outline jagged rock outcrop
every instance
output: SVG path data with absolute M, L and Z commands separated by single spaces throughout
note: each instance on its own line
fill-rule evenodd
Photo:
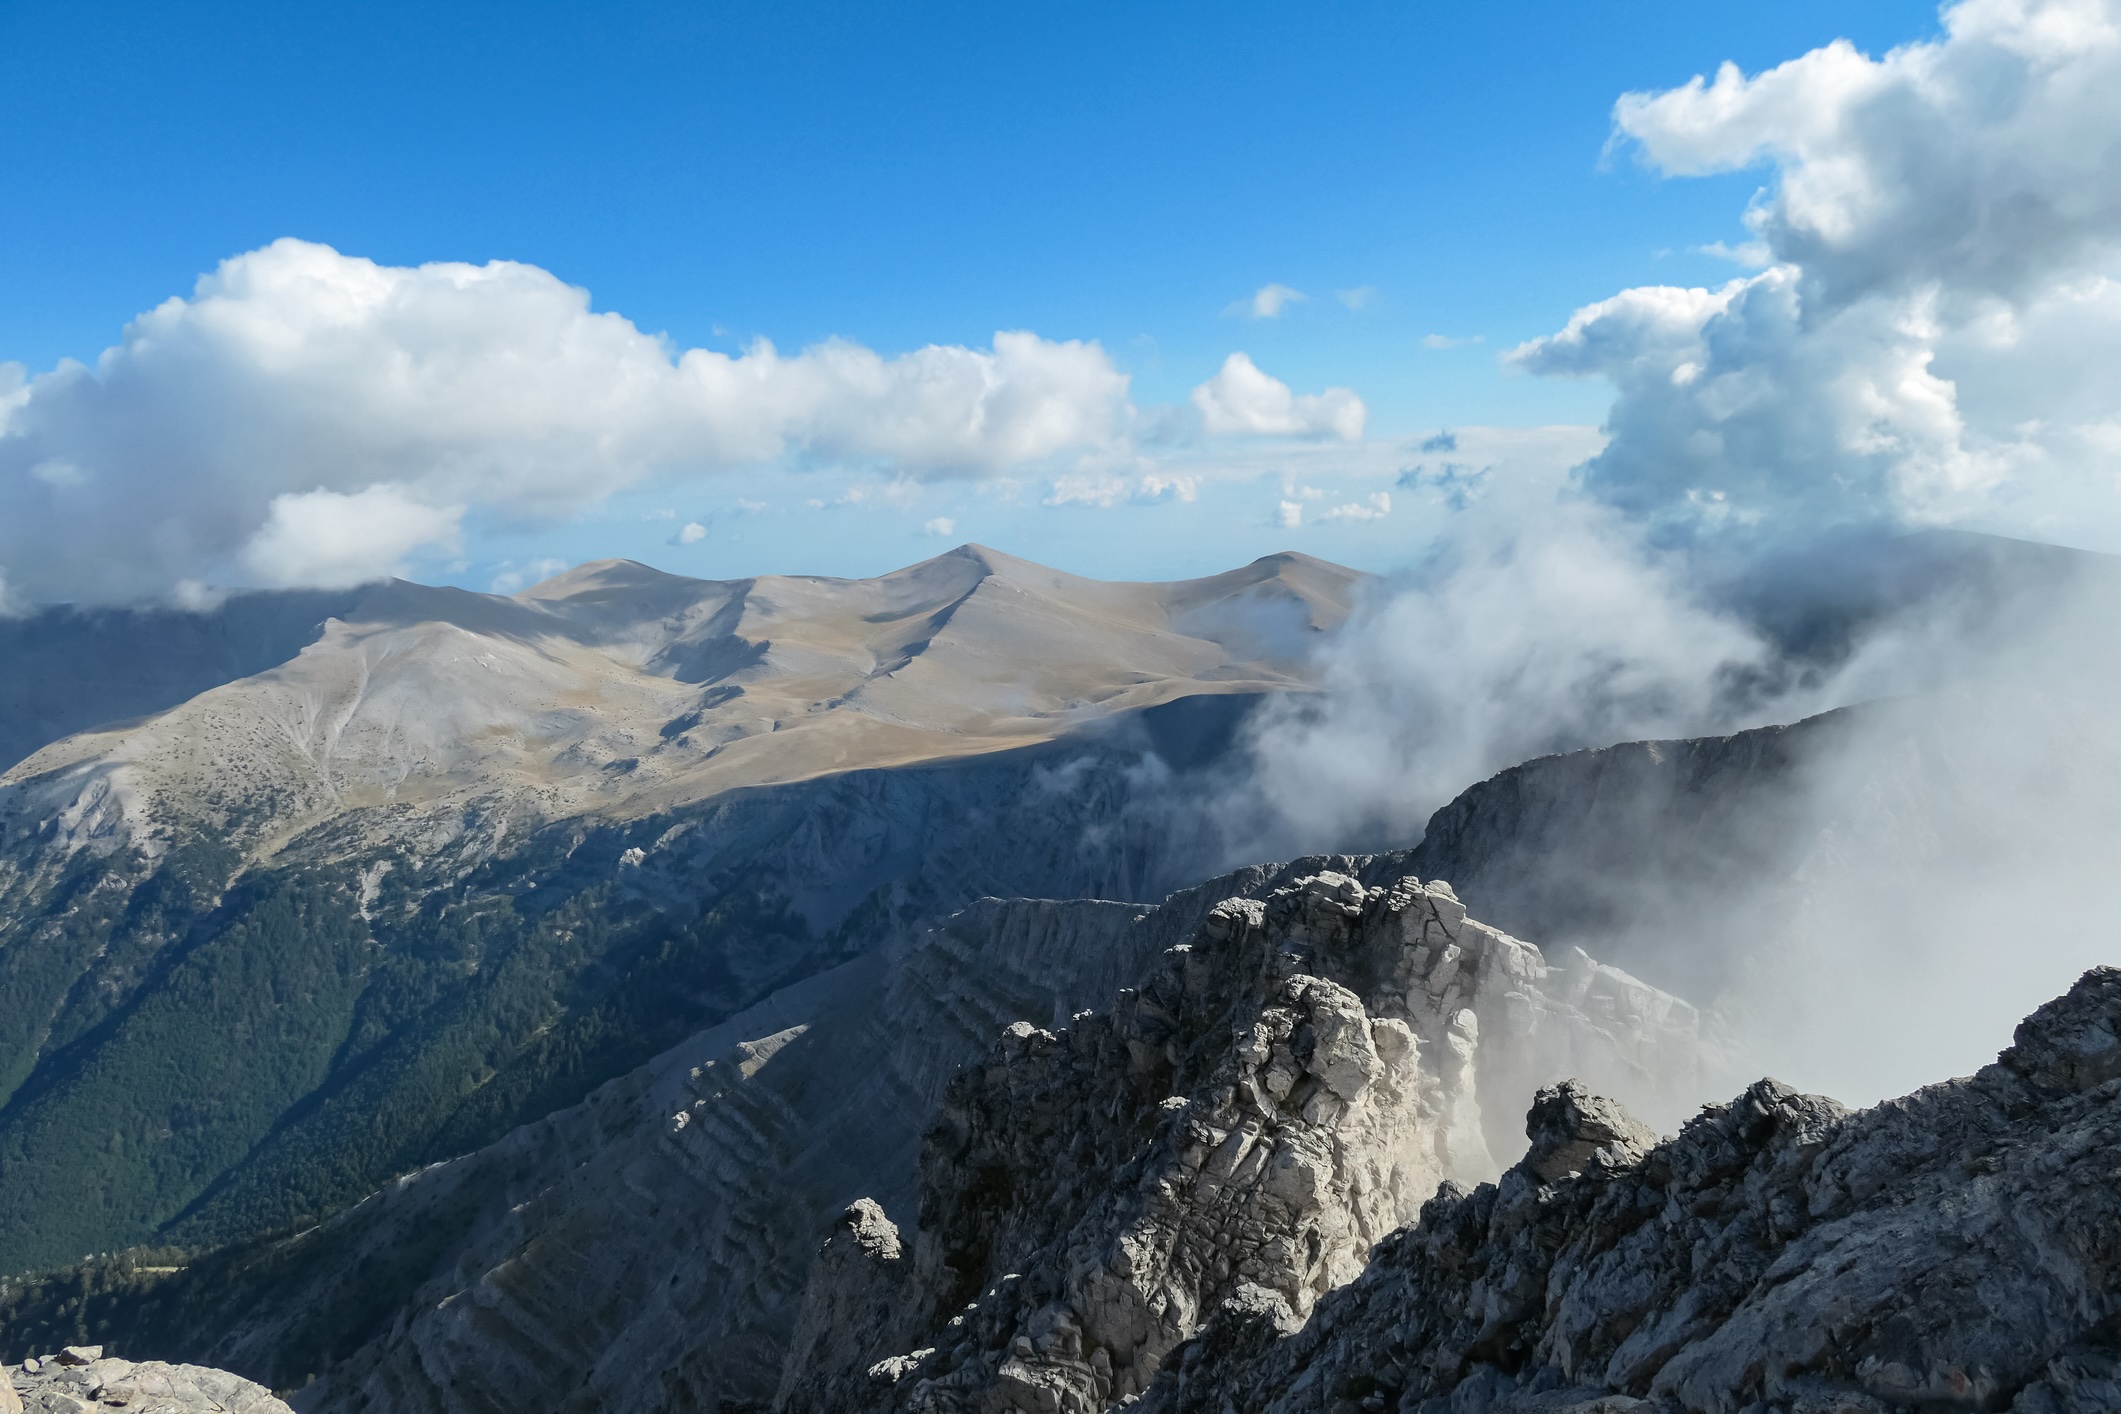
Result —
M 1519 1166 L 1543 1182 L 1555 1182 L 1589 1168 L 1614 1168 L 1638 1158 L 1656 1144 L 1658 1136 L 1610 1099 L 1591 1095 L 1573 1078 L 1538 1092 L 1527 1118 L 1526 1130 L 1530 1145 Z
M 863 1198 L 850 1205 L 818 1252 L 808 1283 L 814 1299 L 807 1300 L 796 1321 L 776 1402 L 783 1408 L 806 1410 L 855 1409 L 868 1400 L 871 1381 L 865 1357 L 881 1330 L 898 1330 L 907 1325 L 911 1264 L 897 1227 L 873 1199 Z
M 1361 1279 L 1325 1298 L 1300 1332 L 1277 1330 L 1244 1303 L 1225 1307 L 1166 1367 L 1138 1407 L 1142 1414 L 1285 1414 L 1393 1410 L 1427 1414 L 1700 1411 L 1704 1414 L 1895 1414 L 1902 1410 L 2082 1414 L 2121 1409 L 2121 969 L 2099 968 L 2027 1019 L 1995 1065 L 1860 1113 L 1764 1080 L 1645 1151 L 1610 1107 L 1564 1089 L 1543 1094 L 1532 1110 L 1533 1151 L 1497 1184 L 1443 1189 L 1423 1208 L 1419 1223 L 1382 1243 Z
M 1142 1393 L 1167 1355 L 1231 1298 L 1279 1329 L 1301 1321 L 1327 1292 L 1359 1275 L 1370 1247 L 1410 1219 L 1440 1182 L 1494 1173 L 1481 1109 L 1520 1103 L 1535 1084 L 1580 1063 L 1619 1076 L 1648 1055 L 1698 1078 L 1722 1059 L 1694 1009 L 1579 957 L 1552 969 L 1536 948 L 1469 919 L 1447 885 L 1389 873 L 1371 885 L 1327 869 L 1255 898 L 1229 898 L 1107 1012 L 1078 1014 L 1056 1032 L 1017 1022 L 985 1060 L 954 1081 L 923 1149 L 919 1227 L 910 1256 L 871 1208 L 851 1210 L 815 1268 L 800 1329 L 833 1333 L 795 1351 L 776 1405 L 781 1410 L 876 1407 L 914 1411 L 1091 1411 Z M 1640 1133 L 1586 1098 L 1580 1127 L 1611 1152 L 1634 1152 Z
M 68 1347 L 53 1355 L 29 1358 L 16 1367 L 0 1367 L 0 1414 L 85 1414 L 121 1411 L 125 1414 L 292 1414 L 287 1405 L 259 1385 L 218 1369 L 156 1361 L 132 1362 L 104 1355 L 102 1346 Z

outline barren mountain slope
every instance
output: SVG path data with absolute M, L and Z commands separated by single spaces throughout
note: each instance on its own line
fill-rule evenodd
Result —
M 366 592 L 292 660 L 216 687 L 143 721 L 82 732 L 36 751 L 0 776 L 0 803 L 19 828 L 54 817 L 68 842 L 153 833 L 160 819 L 197 815 L 271 844 L 332 814 L 383 803 L 427 804 L 436 810 L 505 799 L 548 819 L 590 812 L 608 816 L 673 808 L 740 786 L 1008 748 L 1046 739 L 1102 715 L 1204 692 L 1253 692 L 1303 685 L 1303 656 L 1318 632 L 1344 618 L 1358 575 L 1307 557 L 1282 554 L 1212 579 L 1166 584 L 1112 584 L 1072 577 L 972 545 L 872 581 L 776 576 L 727 582 L 686 580 L 621 560 L 584 565 L 510 599 L 397 583 Z

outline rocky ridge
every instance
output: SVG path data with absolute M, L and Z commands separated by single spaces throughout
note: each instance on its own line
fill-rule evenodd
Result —
M 1858 1113 L 1765 1079 L 1652 1146 L 1634 1138 L 1585 1150 L 1600 1128 L 1574 1090 L 1545 1091 L 1531 1110 L 1534 1154 L 1493 1185 L 1440 1190 L 1414 1225 L 1380 1245 L 1363 1277 L 1325 1300 L 1302 1331 L 1285 1334 L 1232 1305 L 1169 1367 L 1141 1407 L 1145 1414 L 1251 1414 L 1392 1409 L 1597 1414 L 1661 1411 L 1893 1414 L 1901 1410 L 2089 1414 L 2121 1405 L 2121 969 L 2097 968 L 2021 1024 L 2012 1045 L 1982 1071 Z
M 1237 1297 L 1299 1322 L 1326 1293 L 1359 1275 L 1370 1247 L 1410 1219 L 1441 1182 L 1495 1173 L 1481 1111 L 1511 1107 L 1540 1080 L 1581 1068 L 1643 1083 L 1696 1083 L 1723 1063 L 1711 1025 L 1687 1004 L 1581 958 L 1551 968 L 1538 949 L 1468 918 L 1448 885 L 1380 869 L 1374 884 L 1324 869 L 1260 896 L 1225 899 L 1108 1011 L 1079 1013 L 1057 1032 L 1017 1022 L 992 1053 L 953 1082 L 922 1152 L 918 1233 L 907 1243 L 874 1203 L 852 1207 L 819 1257 L 776 1400 L 777 1409 L 1098 1411 L 1148 1390 L 1164 1360 L 1224 1301 Z

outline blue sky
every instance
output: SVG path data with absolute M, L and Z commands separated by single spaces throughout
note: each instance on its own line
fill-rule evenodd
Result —
M 653 477 L 558 514 L 472 503 L 454 541 L 413 553 L 411 569 L 483 587 L 534 562 L 624 553 L 687 572 L 874 572 L 968 537 L 1092 573 L 1146 577 L 1203 571 L 1287 544 L 1375 568 L 1405 557 L 1427 532 L 1408 514 L 1287 529 L 1276 509 L 1295 486 L 1325 487 L 1316 505 L 1361 504 L 1405 442 L 1445 429 L 1597 424 L 1613 394 L 1606 380 L 1536 377 L 1501 366 L 1502 351 L 1562 327 L 1574 309 L 1632 285 L 1716 285 L 1743 272 L 1697 247 L 1748 238 L 1741 220 L 1761 169 L 1674 180 L 1607 146 L 1619 94 L 1672 87 L 1729 59 L 1751 73 L 1845 36 L 1871 54 L 1939 31 L 1932 4 L 1101 5 L 64 5 L 0 3 L 0 114 L 9 137 L 0 194 L 0 355 L 34 376 L 117 343 L 125 325 L 230 258 L 289 235 L 387 266 L 513 260 L 540 267 L 673 346 L 737 353 L 760 336 L 789 352 L 835 336 L 890 355 L 932 344 L 986 347 L 998 329 L 1097 343 L 1128 378 L 1137 407 L 1178 406 L 1236 350 L 1299 393 L 1350 388 L 1368 409 L 1362 442 L 1250 447 L 1223 460 L 1256 472 L 1257 488 L 1092 511 L 965 478 L 892 479 L 819 460 Z M 1240 313 L 1257 289 L 1277 283 L 1306 293 L 1269 320 Z M 860 487 L 855 514 L 800 515 Z M 1331 481 L 1341 463 L 1363 462 L 1372 481 Z

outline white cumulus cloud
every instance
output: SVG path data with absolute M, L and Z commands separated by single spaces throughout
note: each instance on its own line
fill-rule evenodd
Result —
M 1126 378 L 1098 345 L 1004 331 L 986 349 L 935 345 L 892 357 L 837 340 L 786 355 L 762 340 L 739 355 L 672 348 L 543 270 L 515 262 L 387 267 L 311 243 L 284 240 L 226 261 L 192 292 L 141 315 L 92 367 L 70 362 L 32 379 L 16 364 L 0 368 L 0 567 L 19 597 L 107 602 L 169 594 L 179 582 L 233 576 L 274 584 L 332 584 L 393 571 L 416 549 L 446 549 L 468 511 L 519 521 L 561 517 L 656 474 L 688 474 L 777 461 L 872 465 L 901 476 L 988 475 L 1067 452 L 1123 445 L 1131 415 Z
M 1677 176 L 1766 165 L 1771 181 L 1747 214 L 1760 271 L 1715 289 L 1636 288 L 1578 311 L 1563 331 L 1514 350 L 1512 360 L 1538 373 L 1608 378 L 1617 389 L 1608 447 L 1585 468 L 1586 486 L 1613 504 L 1652 518 L 1750 523 L 1845 521 L 1954 522 L 2121 542 L 2121 489 L 2114 477 L 2112 433 L 2121 410 L 2121 198 L 2121 5 L 2114 0 L 1966 0 L 1943 11 L 1944 35 L 1873 58 L 1840 41 L 1750 77 L 1732 65 L 1669 92 L 1626 95 L 1615 108 L 1616 131 L 1654 167 Z
M 949 517 L 937 517 L 924 522 L 920 532 L 925 536 L 940 538 L 950 536 L 955 533 L 956 521 Z
M 1317 395 L 1296 395 L 1287 385 L 1260 370 L 1245 353 L 1232 353 L 1215 376 L 1191 390 L 1191 401 L 1201 417 L 1203 429 L 1211 435 L 1263 435 L 1360 440 L 1366 419 L 1366 409 L 1360 397 L 1346 388 L 1330 388 Z
M 1321 522 L 1359 522 L 1381 520 L 1391 513 L 1391 501 L 1389 493 L 1380 491 L 1371 494 L 1361 501 L 1341 504 L 1323 511 L 1318 518 Z

